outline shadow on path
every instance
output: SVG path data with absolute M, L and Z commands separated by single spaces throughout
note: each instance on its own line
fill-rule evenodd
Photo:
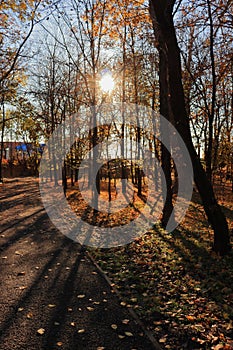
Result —
M 0 332 L 0 350 L 7 350 L 50 350 L 55 349 L 78 350 L 96 350 L 98 347 L 111 350 L 127 350 L 131 349 L 148 350 L 155 348 L 145 336 L 126 308 L 120 306 L 120 302 L 100 273 L 86 255 L 84 249 L 78 244 L 61 235 L 49 220 L 40 202 L 37 181 L 32 178 L 13 181 L 5 184 L 0 193 L 1 213 L 0 259 L 1 263 Z M 125 319 L 129 319 L 128 325 L 121 322 Z M 112 329 L 111 324 L 117 324 L 117 329 Z M 21 196 L 24 192 L 24 197 L 17 201 L 17 196 Z M 43 329 L 42 335 L 37 334 L 39 329 Z M 133 335 L 127 336 L 125 332 Z

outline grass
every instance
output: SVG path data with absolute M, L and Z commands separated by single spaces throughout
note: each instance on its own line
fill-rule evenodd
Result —
M 193 199 L 183 223 L 173 233 L 168 233 L 157 226 L 147 232 L 139 239 L 123 247 L 107 249 L 89 249 L 92 255 L 109 277 L 119 291 L 126 307 L 133 308 L 159 341 L 163 349 L 233 349 L 233 252 L 223 258 L 210 251 L 213 239 L 213 234 L 207 222 L 197 193 L 194 193 Z M 233 222 L 232 197 L 227 202 L 222 201 L 223 209 L 228 217 L 230 228 Z

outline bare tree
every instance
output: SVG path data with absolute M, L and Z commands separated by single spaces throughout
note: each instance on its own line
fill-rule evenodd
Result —
M 202 199 L 205 211 L 214 231 L 214 239 L 213 250 L 222 255 L 226 254 L 230 249 L 228 224 L 224 215 L 216 200 L 211 184 L 208 179 L 195 150 L 192 140 L 187 112 L 186 112 L 184 92 L 182 82 L 181 65 L 180 52 L 177 41 L 173 18 L 173 13 L 175 2 L 175 0 L 158 0 L 151 0 L 150 5 L 151 15 L 154 26 L 155 34 L 160 48 L 163 52 L 166 58 L 167 78 L 167 82 L 169 85 L 169 93 L 170 101 L 167 103 L 171 105 L 172 114 L 174 119 L 173 123 L 183 139 L 186 145 L 193 163 L 194 175 L 195 181 Z

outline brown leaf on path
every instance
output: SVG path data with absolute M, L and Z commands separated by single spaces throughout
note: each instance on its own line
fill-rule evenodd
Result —
M 87 310 L 90 311 L 94 311 L 94 308 L 90 307 L 87 307 Z
M 43 328 L 41 328 L 37 330 L 37 334 L 42 335 L 45 333 L 45 329 Z
M 124 339 L 126 337 L 123 335 L 118 335 L 119 339 Z
M 76 297 L 80 299 L 85 298 L 85 295 L 84 294 L 81 294 Z
M 111 327 L 111 328 L 115 330 L 119 327 L 115 324 L 112 324 Z
M 53 308 L 57 306 L 54 304 L 48 304 L 49 309 L 50 308 Z
M 26 286 L 21 286 L 20 285 L 19 290 L 24 290 L 28 287 Z
M 84 333 L 85 331 L 85 329 L 79 329 L 78 332 L 80 334 Z
M 164 337 L 159 339 L 159 343 L 165 343 L 167 340 L 168 339 Z
M 123 325 L 124 324 L 127 324 L 131 321 L 127 319 L 123 319 L 125 320 L 122 320 Z
M 25 271 L 20 271 L 22 272 L 18 272 L 17 275 L 18 276 L 24 276 L 26 274 Z
M 129 337 L 132 337 L 134 335 L 130 332 L 125 332 L 125 335 Z
M 17 255 L 22 256 L 23 254 L 19 251 L 15 251 L 15 255 Z

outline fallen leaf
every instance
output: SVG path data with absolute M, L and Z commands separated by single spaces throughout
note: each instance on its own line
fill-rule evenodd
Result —
M 18 272 L 17 276 L 24 276 L 25 275 L 25 271 L 20 271 L 22 272 Z
M 125 332 L 125 335 L 129 337 L 132 337 L 134 335 L 130 332 Z
M 15 251 L 16 256 L 17 255 L 20 255 L 21 257 L 22 253 L 18 251 Z
M 124 324 L 128 324 L 130 321 L 127 319 L 123 319 L 125 320 L 122 320 L 123 325 Z
M 194 321 L 195 319 L 195 317 L 191 315 L 187 315 L 186 318 L 187 319 L 190 321 Z
M 112 329 L 116 330 L 118 328 L 116 324 L 112 324 L 111 327 Z
M 83 294 L 76 296 L 81 299 L 86 297 L 84 296 L 86 295 Z
M 49 308 L 53 308 L 57 306 L 54 304 L 49 304 L 48 306 Z
M 220 344 L 216 345 L 213 349 L 215 350 L 219 350 L 224 348 L 224 345 L 223 344 Z
M 87 310 L 90 311 L 94 311 L 94 308 L 90 307 L 87 307 Z
M 133 297 L 135 298 L 131 298 L 130 300 L 135 303 L 136 301 L 137 303 L 137 298 Z
M 85 331 L 85 329 L 79 329 L 78 332 L 80 334 L 84 333 Z
M 118 335 L 119 339 L 124 339 L 126 337 L 123 335 Z
M 165 343 L 167 340 L 168 339 L 164 337 L 159 339 L 159 343 Z
M 37 330 L 37 334 L 42 335 L 45 333 L 45 329 L 43 328 L 41 328 Z

